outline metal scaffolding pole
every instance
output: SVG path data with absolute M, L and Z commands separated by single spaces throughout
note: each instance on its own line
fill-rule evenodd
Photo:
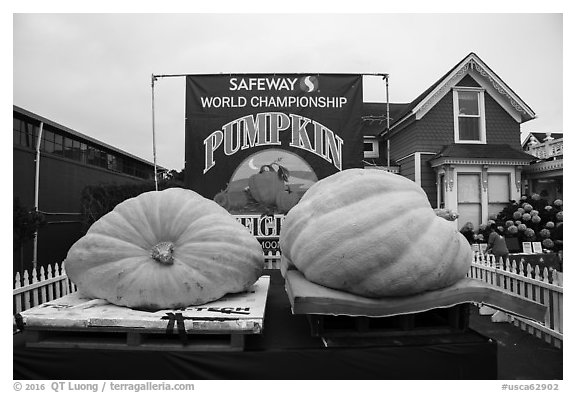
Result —
M 154 99 L 155 97 L 154 90 L 156 78 L 153 73 L 151 79 L 152 102 L 152 119 L 153 153 L 154 172 L 155 190 L 158 191 L 157 166 L 156 153 L 156 148 L 155 125 L 155 104 Z
M 39 191 L 40 161 L 41 155 L 40 151 L 41 143 L 43 136 L 43 132 L 44 122 L 40 122 L 39 131 L 37 139 L 36 147 L 35 168 L 35 188 L 34 207 L 37 213 L 39 209 Z M 38 248 L 38 230 L 36 230 L 34 235 L 33 246 L 33 258 L 32 262 L 33 264 L 33 268 L 37 268 Z
M 390 156 L 390 140 L 389 136 L 390 132 L 389 127 L 390 127 L 390 123 L 389 100 L 389 76 L 387 73 L 385 77 L 386 83 L 386 117 L 387 139 L 386 143 L 387 155 L 387 171 L 391 173 Z

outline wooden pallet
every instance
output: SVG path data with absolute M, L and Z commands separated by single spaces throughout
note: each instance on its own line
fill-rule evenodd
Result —
M 469 304 L 461 304 L 448 308 L 440 308 L 418 313 L 404 314 L 385 317 L 376 317 L 333 315 L 309 314 L 308 319 L 310 323 L 312 335 L 320 337 L 400 337 L 420 335 L 451 334 L 464 332 L 468 328 L 469 314 Z
M 372 299 L 324 287 L 308 281 L 299 271 L 288 268 L 283 271 L 286 289 L 291 305 L 293 314 L 306 315 L 310 323 L 312 336 L 320 337 L 326 346 L 354 346 L 381 345 L 385 342 L 407 343 L 421 343 L 440 342 L 444 339 L 450 341 L 467 332 L 470 302 L 484 303 L 541 321 L 547 310 L 543 305 L 521 298 L 491 287 L 477 280 L 465 279 L 450 287 L 411 296 Z
M 99 329 L 95 328 L 89 329 L 36 329 L 32 328 L 24 330 L 26 347 L 37 348 L 56 348 L 109 349 L 117 350 L 178 351 L 244 351 L 245 334 L 229 333 L 222 333 L 218 334 L 210 333 L 203 334 L 197 333 L 188 334 L 168 333 L 160 331 L 153 331 L 141 329 Z
M 376 317 L 386 317 L 424 312 L 435 309 L 453 307 L 460 304 L 475 303 L 486 304 L 511 314 L 519 315 L 526 318 L 542 322 L 548 310 L 544 305 L 496 287 L 475 279 L 465 278 L 451 286 L 437 290 L 409 296 L 372 299 L 324 287 L 306 280 L 302 273 L 297 270 L 286 270 L 284 274 L 286 289 L 294 314 L 313 314 L 359 316 Z
M 27 310 L 16 316 L 16 322 L 20 329 L 24 331 L 26 345 L 30 347 L 45 348 L 73 348 L 135 350 L 227 351 L 243 351 L 246 334 L 262 334 L 265 308 L 270 276 L 263 276 L 246 292 L 238 294 L 230 294 L 219 300 L 200 306 L 193 306 L 177 310 L 161 310 L 153 312 L 142 311 L 114 305 L 102 300 L 87 299 L 77 292 Z

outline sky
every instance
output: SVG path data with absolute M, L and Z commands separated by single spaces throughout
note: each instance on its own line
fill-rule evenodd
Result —
M 13 14 L 13 104 L 147 160 L 153 161 L 151 75 L 209 73 L 389 73 L 390 103 L 410 102 L 471 52 L 475 53 L 537 114 L 537 118 L 521 125 L 522 132 L 563 132 L 563 15 L 559 13 L 500 14 L 454 13 L 391 14 L 382 12 L 358 13 L 240 13 L 230 14 L 208 13 L 38 13 L 25 12 Z M 154 106 L 157 164 L 166 168 L 180 170 L 184 167 L 184 141 L 185 80 L 182 76 L 157 79 L 154 91 Z M 365 102 L 385 101 L 385 85 L 381 78 L 369 77 L 364 81 Z

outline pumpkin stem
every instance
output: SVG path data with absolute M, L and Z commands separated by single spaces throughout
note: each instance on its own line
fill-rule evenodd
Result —
M 173 264 L 173 253 L 174 247 L 173 243 L 169 242 L 160 242 L 151 249 L 151 257 L 156 261 L 162 264 L 169 265 Z

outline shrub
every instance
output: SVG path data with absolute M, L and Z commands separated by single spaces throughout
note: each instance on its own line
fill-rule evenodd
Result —
M 542 244 L 544 248 L 551 249 L 554 247 L 555 243 L 551 239 L 547 238 L 542 241 Z

